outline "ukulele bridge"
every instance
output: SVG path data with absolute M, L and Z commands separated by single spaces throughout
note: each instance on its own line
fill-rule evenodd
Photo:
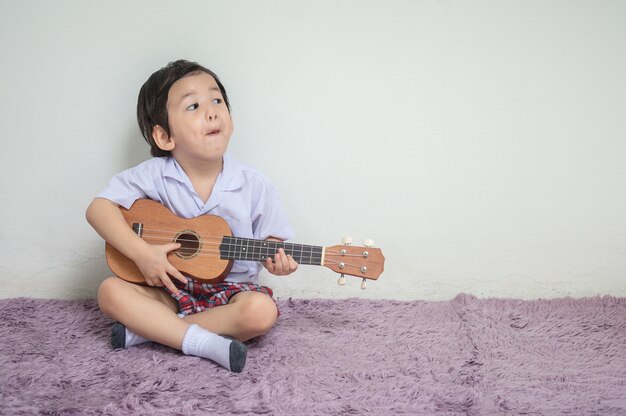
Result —
M 135 233 L 141 238 L 143 238 L 143 232 L 144 228 L 143 223 L 133 223 L 132 228 Z

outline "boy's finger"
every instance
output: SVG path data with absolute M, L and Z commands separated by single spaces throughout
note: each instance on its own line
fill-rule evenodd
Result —
M 181 245 L 180 243 L 176 243 L 172 242 L 174 243 L 169 243 L 162 246 L 165 248 L 166 252 L 169 252 L 177 249 L 181 247 Z
M 168 272 L 168 274 L 175 278 L 179 281 L 184 284 L 187 284 L 187 280 L 185 276 L 179 271 L 172 266 Z
M 285 252 L 284 249 L 281 249 L 279 250 L 281 265 L 282 270 L 286 270 L 289 269 L 290 265 L 289 258 Z
M 275 256 L 274 270 L 276 274 L 278 274 L 282 273 L 283 266 L 282 263 L 282 259 L 280 255 L 280 253 L 276 253 Z
M 165 287 L 175 294 L 178 294 L 178 288 L 176 287 L 166 273 L 166 276 L 162 277 L 161 280 Z
M 298 264 L 293 258 L 291 255 L 288 255 L 289 262 L 290 268 L 293 272 L 294 271 L 298 268 Z

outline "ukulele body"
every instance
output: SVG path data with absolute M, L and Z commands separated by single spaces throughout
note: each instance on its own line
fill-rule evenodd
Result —
M 196 218 L 186 219 L 177 216 L 164 206 L 154 201 L 146 199 L 140 199 L 135 202 L 130 210 L 120 207 L 121 212 L 129 226 L 142 238 L 150 244 L 164 244 L 175 242 L 182 244 L 179 249 L 169 252 L 167 257 L 169 262 L 183 274 L 203 282 L 216 283 L 223 281 L 227 277 L 234 260 L 221 259 L 219 250 L 215 248 L 224 236 L 232 236 L 232 232 L 224 219 L 218 216 L 204 215 Z M 108 265 L 114 274 L 127 281 L 140 284 L 146 284 L 144 276 L 134 262 L 125 256 L 110 244 L 106 243 L 105 252 Z

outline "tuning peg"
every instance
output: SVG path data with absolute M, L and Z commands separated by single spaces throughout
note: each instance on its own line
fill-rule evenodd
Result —
M 370 239 L 365 239 L 363 242 L 363 244 L 364 246 L 369 248 L 374 246 L 374 241 Z
M 339 278 L 338 279 L 338 284 L 342 286 L 345 285 L 346 281 L 344 275 L 345 274 L 341 274 Z
M 352 237 L 346 236 L 342 238 L 342 244 L 346 245 L 350 245 L 352 242 Z
M 367 279 L 363 278 L 362 282 L 361 283 L 361 289 L 364 290 L 366 289 L 367 285 Z

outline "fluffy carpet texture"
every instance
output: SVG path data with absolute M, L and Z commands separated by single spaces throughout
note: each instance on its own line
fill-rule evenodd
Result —
M 607 297 L 526 301 L 503 299 L 481 299 L 463 294 L 450 301 L 434 302 L 415 301 L 327 300 L 279 300 L 282 317 L 271 333 L 250 344 L 247 367 L 242 374 L 232 374 L 212 362 L 187 356 L 163 346 L 149 344 L 113 352 L 109 346 L 111 321 L 100 313 L 94 300 L 72 301 L 19 298 L 0 300 L 0 415 L 185 415 L 230 414 L 310 415 L 316 414 L 357 415 L 421 414 L 466 415 L 516 414 L 535 415 L 576 414 L 626 414 L 626 298 Z

